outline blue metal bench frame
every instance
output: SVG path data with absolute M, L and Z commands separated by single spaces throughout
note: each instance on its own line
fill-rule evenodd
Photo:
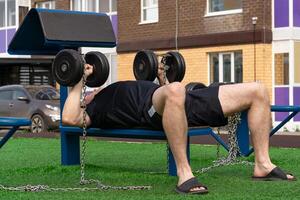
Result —
M 282 121 L 270 131 L 270 137 L 276 133 L 279 130 L 289 121 L 300 112 L 300 106 L 290 106 L 278 105 L 274 105 L 272 106 L 271 107 L 271 112 L 290 112 L 290 114 Z M 254 150 L 255 149 L 251 148 L 247 151 L 249 152 L 246 151 L 245 150 L 243 154 L 246 156 L 249 156 Z M 248 143 L 248 149 L 250 145 Z
M 22 118 L 18 118 L 4 117 L 0 117 L 0 127 L 11 127 L 8 131 L 6 135 L 0 140 L 0 148 L 10 139 L 19 128 L 21 126 L 27 126 L 31 125 L 31 121 L 30 119 Z
M 76 165 L 80 164 L 80 135 L 82 135 L 82 129 L 78 127 L 66 126 L 60 124 L 61 138 L 61 161 L 62 165 Z M 165 140 L 166 138 L 165 133 L 162 131 L 151 130 L 145 129 L 110 129 L 88 128 L 88 136 L 107 137 L 127 138 L 144 139 L 154 139 Z M 209 127 L 202 127 L 200 128 L 190 128 L 188 132 L 187 153 L 188 160 L 190 157 L 190 148 L 189 143 L 190 137 L 200 135 L 210 135 L 218 142 L 228 151 L 228 145 Z M 247 145 L 249 144 L 248 129 L 246 113 L 242 113 L 242 121 L 238 128 L 238 138 L 241 151 L 249 151 L 249 147 Z M 176 166 L 174 158 L 172 153 L 170 149 L 168 149 L 168 163 L 169 175 L 176 176 Z M 61 87 L 60 90 L 61 99 L 60 100 L 61 104 L 60 107 L 62 112 L 68 93 L 68 89 L 65 87 Z M 244 137 L 246 132 L 247 137 Z

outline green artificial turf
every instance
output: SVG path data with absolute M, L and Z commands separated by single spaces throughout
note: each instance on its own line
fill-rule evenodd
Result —
M 251 181 L 252 170 L 253 166 L 229 166 L 218 168 L 204 174 L 195 174 L 199 179 L 209 187 L 209 194 L 198 196 L 185 196 L 179 195 L 174 192 L 174 187 L 177 181 L 176 177 L 171 177 L 166 174 L 151 172 L 164 172 L 166 169 L 166 148 L 164 143 L 131 143 L 98 141 L 90 139 L 87 146 L 86 174 L 88 178 L 101 179 L 104 183 L 114 185 L 151 185 L 152 189 L 148 191 L 108 191 L 86 192 L 16 192 L 0 191 L 0 199 L 79 199 L 188 199 L 300 199 L 300 181 L 288 182 L 257 182 Z M 55 187 L 79 187 L 80 170 L 79 166 L 60 166 L 60 140 L 56 139 L 31 139 L 19 138 L 17 139 L 11 139 L 0 151 L 0 184 L 12 186 L 31 184 L 38 184 L 49 185 Z M 270 154 L 274 163 L 300 177 L 299 169 L 300 159 L 300 149 L 271 148 Z M 216 157 L 216 146 L 191 145 L 191 162 L 193 169 L 209 166 Z M 247 158 L 247 160 L 253 161 L 253 155 Z M 225 156 L 225 150 L 221 152 Z

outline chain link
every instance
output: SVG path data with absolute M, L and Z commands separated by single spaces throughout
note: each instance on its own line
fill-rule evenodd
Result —
M 92 184 L 96 184 L 97 188 L 101 190 L 109 190 L 107 189 L 116 190 L 146 190 L 151 188 L 151 186 L 116 186 L 104 185 L 100 180 L 90 179 L 85 179 L 85 163 L 86 149 L 87 135 L 86 110 L 86 104 L 85 100 L 86 90 L 86 78 L 84 74 L 83 79 L 83 93 L 82 97 L 83 111 L 83 142 L 82 146 L 81 165 L 81 173 L 80 184 L 83 185 Z
M 82 125 L 83 133 L 83 138 L 80 165 L 80 185 L 89 185 L 93 184 L 97 187 L 77 187 L 79 188 L 71 187 L 51 187 L 47 185 L 28 185 L 12 187 L 5 186 L 0 184 L 0 190 L 8 191 L 12 191 L 35 192 L 39 192 L 43 191 L 52 192 L 64 192 L 79 191 L 81 192 L 105 190 L 147 190 L 151 189 L 151 186 L 115 186 L 107 185 L 103 184 L 100 180 L 90 179 L 86 179 L 85 176 L 85 162 L 86 152 L 87 134 L 87 130 L 86 115 L 87 117 L 86 108 L 86 104 L 85 100 L 86 92 L 86 79 L 85 75 L 83 76 L 82 85 L 81 107 L 83 110 L 83 121 Z
M 228 139 L 229 153 L 227 157 L 224 157 L 220 158 L 219 155 L 219 144 L 217 147 L 217 160 L 213 161 L 212 165 L 195 171 L 195 173 L 204 173 L 209 171 L 215 168 L 223 166 L 234 165 L 240 164 L 247 165 L 254 165 L 252 162 L 240 160 L 238 157 L 240 155 L 240 151 L 237 140 L 237 136 L 236 131 L 237 131 L 237 127 L 241 120 L 241 113 L 235 113 L 234 115 L 230 116 L 228 120 L 229 120 L 227 127 L 226 127 L 228 131 Z M 218 129 L 218 134 L 220 134 L 219 131 Z

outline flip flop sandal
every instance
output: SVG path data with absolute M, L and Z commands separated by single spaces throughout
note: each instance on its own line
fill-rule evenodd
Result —
M 270 173 L 265 176 L 262 177 L 252 176 L 252 180 L 259 181 L 295 181 L 296 179 L 295 177 L 291 179 L 288 179 L 287 175 L 289 175 L 294 176 L 290 173 L 286 173 L 279 168 L 280 167 L 275 167 Z
M 208 191 L 207 187 L 200 183 L 196 178 L 197 177 L 194 177 L 186 181 L 179 186 L 176 186 L 175 191 L 180 194 L 204 194 L 208 193 Z M 206 189 L 194 190 L 196 191 L 190 191 L 192 188 L 202 187 Z

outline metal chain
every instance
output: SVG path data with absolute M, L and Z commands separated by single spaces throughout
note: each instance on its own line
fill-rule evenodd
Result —
M 86 109 L 86 104 L 85 100 L 86 90 L 86 78 L 84 74 L 83 79 L 83 96 L 82 100 L 83 116 L 83 142 L 82 146 L 81 165 L 81 173 L 80 184 L 83 185 L 92 184 L 96 184 L 97 188 L 101 190 L 109 190 L 107 189 L 116 190 L 146 190 L 151 189 L 151 186 L 116 186 L 104 185 L 100 180 L 90 179 L 86 179 L 85 176 L 85 162 L 87 135 L 87 131 L 86 114 L 87 116 Z
M 203 169 L 196 170 L 195 173 L 204 173 L 218 167 L 222 166 L 235 165 L 239 164 L 250 165 L 255 165 L 251 162 L 247 161 L 243 161 L 237 158 L 240 154 L 239 146 L 238 146 L 236 133 L 238 124 L 240 123 L 241 117 L 241 113 L 235 113 L 235 114 L 229 117 L 229 121 L 227 126 L 228 134 L 228 139 L 229 153 L 227 157 L 219 158 L 217 160 L 213 161 L 213 163 L 211 166 L 202 168 Z
M 87 136 L 86 109 L 85 94 L 86 96 L 86 78 L 84 74 L 82 84 L 83 82 L 83 88 L 81 100 L 81 107 L 83 110 L 83 141 L 82 145 L 80 169 L 81 174 L 80 179 L 80 185 L 88 185 L 95 184 L 96 187 L 76 187 L 78 188 L 72 187 L 51 187 L 47 185 L 30 185 L 30 184 L 22 186 L 11 187 L 5 186 L 0 184 L 0 190 L 7 191 L 12 191 L 35 192 L 39 192 L 43 191 L 52 192 L 64 192 L 77 191 L 81 192 L 107 190 L 147 190 L 151 189 L 151 186 L 112 186 L 103 184 L 100 180 L 90 179 L 86 179 L 85 176 L 85 162 L 86 150 Z

